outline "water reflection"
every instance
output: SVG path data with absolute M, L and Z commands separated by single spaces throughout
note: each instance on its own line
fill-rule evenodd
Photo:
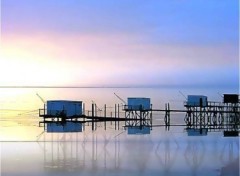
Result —
M 52 142 L 49 138 L 44 142 L 25 142 L 16 143 L 6 142 L 2 143 L 2 176 L 9 175 L 82 175 L 175 175 L 228 175 L 238 175 L 239 171 L 239 138 L 226 138 L 211 134 L 204 137 L 188 136 L 184 133 L 170 133 L 160 129 L 155 128 L 150 135 L 128 135 L 126 131 L 113 131 L 109 133 L 103 131 L 99 132 L 84 132 L 81 134 L 77 133 L 69 134 L 58 134 L 52 135 Z
M 128 126 L 127 128 L 126 126 L 128 134 L 131 135 L 138 134 L 136 135 L 150 134 L 151 128 L 150 126 Z
M 207 136 L 208 132 L 208 129 L 206 128 L 188 128 L 186 129 L 188 136 Z
M 233 172 L 237 170 L 239 174 L 239 141 L 237 141 L 229 140 L 229 142 L 224 144 L 224 145 L 221 151 L 220 158 L 221 162 L 223 163 L 223 167 L 221 169 L 221 175 L 233 175 L 237 173 Z M 238 149 L 238 153 L 235 153 L 235 150 Z
M 155 155 L 161 167 L 162 168 L 163 168 L 164 175 L 171 175 L 171 170 L 173 167 L 175 163 L 178 156 L 179 151 L 179 147 L 178 142 L 174 137 L 168 135 L 164 137 L 164 140 L 161 140 L 159 141 L 155 150 Z
M 186 149 L 185 150 L 184 155 L 186 162 L 191 170 L 191 174 L 195 176 L 199 171 L 201 165 L 202 165 L 205 155 L 205 146 L 203 142 L 204 141 L 199 140 L 195 141 L 188 140 Z
M 67 139 L 68 134 L 63 134 L 60 141 L 54 142 L 38 142 L 42 149 L 43 147 L 44 157 L 44 165 L 45 171 L 50 172 L 59 172 L 63 173 L 64 172 L 79 173 L 79 171 L 84 172 L 91 173 L 91 175 L 97 174 L 98 171 L 103 169 L 105 171 L 112 170 L 117 171 L 120 167 L 120 142 L 117 136 L 113 139 L 105 134 L 100 135 L 96 133 L 92 133 L 88 134 L 86 133 L 83 141 L 75 141 L 71 139 Z

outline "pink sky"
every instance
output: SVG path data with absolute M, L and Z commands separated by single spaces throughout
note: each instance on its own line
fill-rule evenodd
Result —
M 81 86 L 92 85 L 96 86 L 109 85 L 117 86 L 126 85 L 181 85 L 238 86 L 239 77 L 238 44 L 238 9 L 234 6 L 238 1 L 224 2 L 215 4 L 211 2 L 202 4 L 198 1 L 186 4 L 185 0 L 182 5 L 176 2 L 167 2 L 159 3 L 155 1 L 134 3 L 121 10 L 115 6 L 120 5 L 124 6 L 129 4 L 124 1 L 118 1 L 115 5 L 108 1 L 104 1 L 100 7 L 97 1 L 85 2 L 76 2 L 72 0 L 68 2 L 59 2 L 52 0 L 46 3 L 24 0 L 20 2 L 12 0 L 2 0 L 2 29 L 0 71 L 1 76 L 0 80 L 2 85 L 11 86 L 27 85 L 32 86 L 44 85 L 51 86 Z M 172 7 L 180 5 L 176 10 Z M 215 10 L 214 14 L 210 13 Z M 189 12 L 190 16 L 185 10 Z

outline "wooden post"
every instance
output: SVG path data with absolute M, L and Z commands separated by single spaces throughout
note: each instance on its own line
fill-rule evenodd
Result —
M 104 106 L 104 119 L 105 117 L 104 125 L 105 131 L 106 129 L 106 103 Z
M 111 113 L 111 120 L 112 118 L 112 111 Z M 112 119 L 111 121 L 111 126 L 112 124 Z
M 116 118 L 117 114 L 116 109 L 117 111 L 117 107 L 115 103 L 115 131 L 116 129 L 116 121 L 117 119 Z
M 170 104 L 168 102 L 168 132 L 170 128 Z
M 85 131 L 85 113 L 86 115 L 85 110 L 85 104 L 83 102 L 83 116 L 84 114 L 83 121 L 83 131 Z
M 82 112 L 83 115 L 85 115 L 85 103 L 83 103 Z
M 94 131 L 94 104 L 92 104 L 92 131 Z
M 120 117 L 119 110 L 119 103 L 118 106 L 118 131 L 119 129 L 119 115 Z

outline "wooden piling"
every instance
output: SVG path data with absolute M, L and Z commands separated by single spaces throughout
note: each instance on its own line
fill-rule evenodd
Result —
M 117 114 L 117 107 L 115 103 L 115 131 L 116 129 L 116 122 L 117 118 L 116 120 Z
M 92 117 L 94 117 L 94 104 L 92 104 Z M 92 131 L 94 131 L 94 118 L 92 118 Z
M 104 106 L 104 115 L 105 119 L 104 124 L 104 128 L 106 131 L 106 103 Z
M 118 119 L 120 118 L 120 114 L 119 110 L 120 108 L 119 107 L 119 103 L 118 105 Z M 119 120 L 118 121 L 118 131 L 119 129 L 120 124 Z

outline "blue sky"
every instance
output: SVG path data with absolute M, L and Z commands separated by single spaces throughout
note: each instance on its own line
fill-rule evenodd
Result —
M 8 73 L 8 78 L 0 77 L 3 85 L 56 85 L 73 86 L 98 85 L 166 85 L 224 86 L 239 87 L 239 4 L 238 0 L 190 0 L 174 0 L 170 1 L 156 0 L 145 1 L 141 0 L 68 0 L 64 1 L 52 0 L 2 0 L 1 5 L 2 18 L 1 23 L 2 53 L 0 67 L 4 74 Z M 15 71 L 10 73 L 5 67 L 11 65 Z

